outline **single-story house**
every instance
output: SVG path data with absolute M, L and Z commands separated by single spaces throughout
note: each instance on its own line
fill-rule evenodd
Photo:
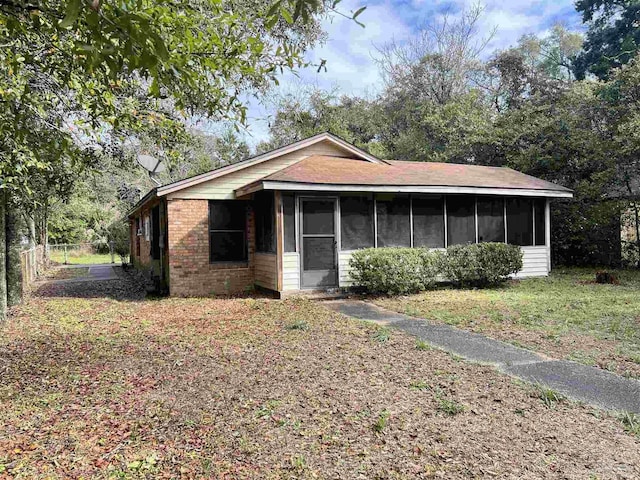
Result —
M 443 163 L 393 161 L 378 158 L 329 133 L 323 133 L 237 163 L 153 189 L 130 212 L 131 259 L 136 266 L 149 272 L 172 296 L 201 296 L 242 292 L 258 287 L 282 294 L 300 290 L 351 286 L 349 259 L 355 250 L 368 247 L 416 247 L 443 248 L 450 245 L 492 241 L 521 245 L 524 252 L 524 266 L 519 276 L 544 276 L 550 272 L 550 225 L 549 200 L 556 198 L 572 198 L 572 190 L 507 168 Z

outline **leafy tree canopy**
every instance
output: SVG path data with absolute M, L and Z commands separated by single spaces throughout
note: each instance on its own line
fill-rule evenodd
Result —
M 246 109 L 240 97 L 244 94 L 262 92 L 272 84 L 280 71 L 304 66 L 303 52 L 322 36 L 317 21 L 329 6 L 314 0 L 279 0 L 274 3 L 255 0 L 173 0 L 162 2 L 147 0 L 125 0 L 117 2 L 103 2 L 99 0 L 0 0 L 0 142 L 0 173 L 3 189 L 10 190 L 22 199 L 29 198 L 36 188 L 31 178 L 48 171 L 72 173 L 86 165 L 98 165 L 101 154 L 134 134 L 157 139 L 162 148 L 185 139 L 184 118 L 199 113 L 213 120 L 226 119 L 242 123 L 246 118 Z
M 575 75 L 582 80 L 588 72 L 602 79 L 608 78 L 613 70 L 627 63 L 637 55 L 640 45 L 640 2 L 636 0 L 577 0 L 576 5 L 576 10 L 582 14 L 583 22 L 589 26 L 583 52 L 578 55 L 574 65 Z

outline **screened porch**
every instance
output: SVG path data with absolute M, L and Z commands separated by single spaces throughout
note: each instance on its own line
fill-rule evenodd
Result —
M 520 275 L 546 275 L 549 270 L 549 211 L 547 198 L 479 195 L 428 195 L 373 193 L 332 193 L 261 191 L 253 195 L 255 223 L 255 272 L 257 285 L 279 291 L 350 286 L 349 261 L 352 252 L 358 249 L 372 247 L 411 247 L 444 248 L 451 245 L 481 242 L 504 242 L 521 246 L 524 253 L 524 267 Z

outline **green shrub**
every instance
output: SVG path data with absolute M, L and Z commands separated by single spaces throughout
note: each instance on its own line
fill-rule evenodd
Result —
M 107 227 L 108 239 L 110 242 L 114 242 L 114 253 L 120 256 L 122 263 L 124 264 L 129 253 L 130 242 L 129 235 L 129 225 L 127 221 L 123 220 L 119 220 L 114 222 Z
M 431 252 L 425 249 L 417 248 L 369 248 L 355 252 L 350 259 L 351 276 L 356 285 L 360 286 L 370 293 L 399 294 L 415 293 L 432 287 L 436 281 L 439 252 Z
M 391 295 L 417 293 L 433 287 L 438 279 L 450 281 L 458 285 L 484 287 L 497 285 L 522 269 L 522 251 L 520 247 L 501 243 L 481 243 L 477 244 L 452 246 L 443 251 L 431 251 L 420 248 L 371 248 L 357 251 L 352 256 L 350 261 L 351 273 L 354 283 L 370 293 L 382 293 Z
M 519 246 L 497 243 L 480 243 L 468 245 L 455 245 L 447 248 L 442 258 L 440 267 L 442 276 L 458 285 L 484 287 L 497 285 L 522 269 L 522 251 Z

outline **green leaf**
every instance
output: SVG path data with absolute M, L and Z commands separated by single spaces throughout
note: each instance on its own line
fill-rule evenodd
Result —
M 354 14 L 352 18 L 355 22 L 357 24 L 363 28 L 365 28 L 365 25 L 361 22 L 357 20 L 357 17 L 368 7 L 364 6 L 360 8 L 354 13 Z
M 285 8 L 281 8 L 280 12 L 282 16 L 288 24 L 292 24 L 294 20 L 293 19 L 289 11 Z
M 278 11 L 280 7 L 281 3 L 281 1 L 278 1 L 274 3 L 269 9 L 266 16 L 269 18 L 276 16 L 276 14 Z
M 366 8 L 368 7 L 365 6 L 361 7 L 357 10 L 356 11 L 353 15 L 352 19 L 354 19 L 355 20 L 362 12 L 366 10 Z
M 265 23 L 265 28 L 266 26 L 267 30 L 271 30 L 274 27 L 278 20 L 278 17 L 276 16 L 272 16 L 268 18 L 268 19 Z
M 65 13 L 65 17 L 61 20 L 59 24 L 60 28 L 65 29 L 73 25 L 76 21 L 80 13 L 80 9 L 82 8 L 82 0 L 68 0 L 67 7 Z
M 169 59 L 169 53 L 165 44 L 164 40 L 156 33 L 150 35 L 155 48 L 155 52 L 161 60 L 165 61 Z
M 304 2 L 303 0 L 297 0 L 296 5 L 294 13 L 294 21 L 298 19 L 303 12 Z

